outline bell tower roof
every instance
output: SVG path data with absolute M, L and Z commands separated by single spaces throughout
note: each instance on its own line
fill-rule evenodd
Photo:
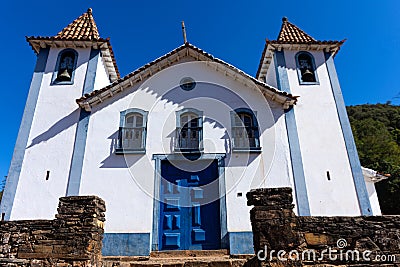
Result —
M 120 78 L 120 74 L 116 62 L 111 44 L 109 38 L 101 38 L 96 24 L 94 20 L 91 7 L 88 10 L 63 29 L 56 35 L 51 37 L 37 36 L 27 36 L 26 39 L 36 53 L 39 53 L 40 49 L 48 47 L 63 48 L 69 47 L 72 48 L 88 48 L 99 49 L 101 50 L 103 59 L 111 82 L 113 82 Z
M 294 24 L 288 21 L 287 17 L 283 17 L 281 28 L 277 40 L 267 40 L 265 45 L 256 76 L 256 78 L 262 81 L 265 79 L 270 64 L 273 57 L 273 53 L 275 50 L 280 51 L 283 49 L 288 50 L 309 50 L 307 51 L 316 50 L 330 52 L 334 55 L 338 52 L 341 46 L 346 40 L 339 41 L 325 40 L 316 40 L 311 36 Z
M 97 26 L 94 20 L 91 7 L 88 10 L 59 32 L 54 38 L 57 39 L 83 40 L 99 40 L 100 37 Z
M 288 20 L 285 16 L 282 19 L 282 24 L 281 29 L 278 36 L 277 41 L 281 42 L 298 43 L 305 43 L 316 42 L 316 40 L 298 27 L 290 22 Z

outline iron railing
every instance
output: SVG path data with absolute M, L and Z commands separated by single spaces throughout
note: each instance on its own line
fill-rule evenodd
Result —
M 145 143 L 146 131 L 145 127 L 120 127 L 118 137 L 117 150 L 122 151 L 136 151 L 145 150 Z
M 200 146 L 200 142 L 202 139 L 202 127 L 177 127 L 176 129 L 175 146 L 175 150 L 181 151 L 185 151 L 185 150 L 189 151 L 192 150 L 197 151 L 201 149 Z
M 259 143 L 258 128 L 256 127 L 248 127 L 234 126 L 236 127 L 232 127 L 232 144 L 234 149 L 244 149 L 259 148 L 260 144 Z

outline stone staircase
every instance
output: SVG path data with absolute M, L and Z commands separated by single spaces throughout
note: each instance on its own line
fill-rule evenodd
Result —
M 229 255 L 228 250 L 205 250 L 201 251 L 191 250 L 185 251 L 173 251 L 153 252 L 148 256 L 136 256 L 132 257 L 126 256 L 103 256 L 103 267 L 110 267 L 118 266 L 122 267 L 138 267 L 142 266 L 147 267 L 240 267 L 244 266 L 247 261 L 255 255 Z

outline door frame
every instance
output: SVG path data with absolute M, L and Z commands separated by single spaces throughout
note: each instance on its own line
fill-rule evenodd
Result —
M 186 160 L 188 158 L 181 154 L 154 154 L 152 159 L 155 161 L 154 170 L 154 186 L 153 209 L 153 223 L 152 228 L 151 247 L 151 251 L 159 251 L 160 247 L 159 242 L 159 224 L 160 208 L 160 204 L 159 197 L 160 199 L 161 167 L 161 160 L 175 161 Z M 228 240 L 227 223 L 226 200 L 225 171 L 225 160 L 226 154 L 222 153 L 208 154 L 210 153 L 204 153 L 195 155 L 196 160 L 217 160 L 218 162 L 219 194 L 220 198 L 220 216 L 221 238 L 221 249 L 227 249 L 229 244 Z

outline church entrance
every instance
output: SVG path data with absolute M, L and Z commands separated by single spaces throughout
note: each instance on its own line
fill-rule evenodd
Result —
M 221 248 L 220 200 L 219 195 L 218 168 L 218 160 L 213 160 L 181 161 L 175 161 L 161 160 L 161 169 L 160 200 L 159 235 L 160 250 L 198 250 L 217 249 Z

